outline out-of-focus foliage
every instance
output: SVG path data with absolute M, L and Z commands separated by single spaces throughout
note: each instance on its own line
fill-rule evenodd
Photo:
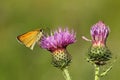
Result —
M 116 56 L 117 56 L 117 61 L 114 65 L 112 70 L 110 71 L 106 77 L 102 78 L 102 80 L 119 80 L 120 78 L 119 74 L 115 74 L 120 72 L 120 67 L 119 69 L 120 63 L 120 52 L 119 54 L 120 48 L 120 1 L 118 0 L 0 0 L 0 54 L 0 80 L 64 80 L 61 71 L 55 68 L 50 64 L 51 62 L 51 57 L 50 52 L 47 51 L 42 49 L 37 45 L 36 45 L 34 50 L 32 51 L 24 46 L 18 43 L 16 39 L 17 36 L 25 32 L 32 30 L 32 29 L 41 28 L 47 27 L 53 31 L 54 30 L 58 27 L 68 27 L 75 30 L 77 34 L 77 42 L 74 44 L 67 47 L 73 58 L 71 65 L 69 68 L 70 74 L 71 75 L 73 80 L 93 80 L 94 78 L 94 70 L 92 65 L 85 60 L 87 51 L 91 44 L 81 39 L 81 36 L 84 35 L 88 37 L 89 38 L 91 38 L 89 32 L 91 26 L 100 20 L 102 20 L 110 27 L 111 31 L 107 41 L 107 45 L 112 52 L 113 59 L 104 68 L 108 67 Z

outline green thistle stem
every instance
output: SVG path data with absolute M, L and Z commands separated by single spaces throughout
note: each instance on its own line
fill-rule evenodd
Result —
M 100 75 L 102 77 L 106 75 L 112 68 L 112 66 L 109 67 L 109 68 Z
M 101 77 L 105 76 L 112 68 L 114 63 L 116 62 L 116 59 L 115 59 L 109 68 L 104 71 L 104 72 L 100 74 Z
M 71 80 L 69 73 L 67 68 L 63 68 L 65 69 L 62 69 L 64 78 L 67 80 Z
M 100 68 L 99 66 L 95 64 L 94 67 L 95 65 L 95 80 L 100 80 L 99 76 Z

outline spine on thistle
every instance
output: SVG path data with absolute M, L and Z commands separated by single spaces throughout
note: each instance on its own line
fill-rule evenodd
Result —
M 52 64 L 56 67 L 62 69 L 68 66 L 72 59 L 71 60 L 71 56 L 66 49 L 60 49 L 58 50 L 54 52 L 53 51 L 52 58 Z
M 92 44 L 89 50 L 88 56 L 89 60 L 93 62 L 97 65 L 104 65 L 107 63 L 105 62 L 111 59 L 111 53 L 107 46 L 106 47 L 106 42 L 109 32 L 110 32 L 109 27 L 108 27 L 101 21 L 99 21 L 99 22 L 92 26 L 90 31 L 92 39 Z

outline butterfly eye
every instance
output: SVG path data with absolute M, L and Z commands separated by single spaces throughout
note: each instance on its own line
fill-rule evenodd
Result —
M 40 29 L 40 32 L 43 32 L 43 29 Z

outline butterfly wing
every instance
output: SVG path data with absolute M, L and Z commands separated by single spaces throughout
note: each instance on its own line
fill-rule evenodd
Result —
M 42 36 L 43 32 L 42 33 L 41 29 L 37 30 L 34 30 L 23 34 L 18 36 L 17 39 L 27 47 L 29 47 L 32 51 L 34 47 L 34 46 L 36 43 L 37 41 L 38 43 L 38 39 L 39 41 Z

